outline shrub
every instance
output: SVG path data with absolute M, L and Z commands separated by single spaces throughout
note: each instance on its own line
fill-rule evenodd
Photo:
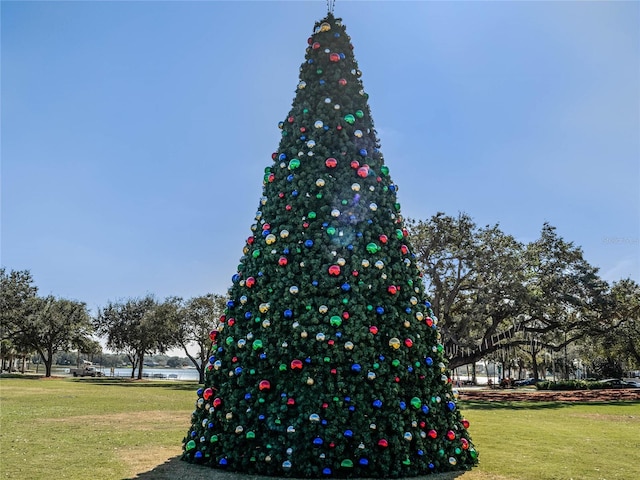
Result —
M 538 390 L 581 390 L 593 388 L 591 385 L 594 382 L 589 382 L 582 380 L 564 380 L 562 381 L 545 381 L 537 383 L 536 386 Z

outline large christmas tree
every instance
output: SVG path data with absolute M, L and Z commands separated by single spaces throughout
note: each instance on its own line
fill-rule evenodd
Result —
M 184 441 L 184 460 L 246 473 L 298 477 L 400 477 L 471 468 L 477 461 L 477 454 L 467 432 L 468 422 L 461 417 L 446 368 L 436 320 L 429 307 L 396 196 L 397 189 L 382 156 L 351 43 L 342 22 L 330 13 L 316 25 L 308 44 L 293 106 L 281 125 L 282 140 L 270 166 L 265 169 L 263 195 L 229 293 L 230 299 L 219 329 L 211 333 L 212 345 L 204 387 L 198 390 L 192 425 Z

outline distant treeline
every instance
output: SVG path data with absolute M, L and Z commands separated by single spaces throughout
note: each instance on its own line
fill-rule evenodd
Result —
M 76 352 L 58 352 L 54 357 L 54 365 L 63 365 L 74 366 L 85 361 L 89 361 L 94 364 L 106 367 L 130 367 L 131 365 L 127 355 L 121 354 L 100 353 L 92 355 L 79 354 Z M 145 366 L 151 367 L 170 368 L 192 367 L 193 363 L 186 357 L 171 356 L 159 354 L 147 357 L 145 361 Z M 36 355 L 32 360 L 36 364 L 39 360 L 39 356 Z

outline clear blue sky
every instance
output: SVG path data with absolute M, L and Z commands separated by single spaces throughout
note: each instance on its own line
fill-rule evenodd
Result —
M 92 311 L 110 301 L 144 294 L 189 296 L 227 292 L 261 197 L 263 172 L 279 142 L 278 122 L 286 117 L 295 93 L 298 72 L 314 22 L 326 14 L 326 2 L 320 1 L 219 2 L 1 2 L 2 38 L 2 229 L 1 264 L 9 269 L 30 269 L 42 293 L 86 301 Z M 335 12 L 344 22 L 353 42 L 382 146 L 405 216 L 424 220 L 440 210 L 451 215 L 466 211 L 480 225 L 499 223 L 504 231 L 527 243 L 537 238 L 544 221 L 553 224 L 562 237 L 582 247 L 586 258 L 609 281 L 630 277 L 640 282 L 640 4 L 636 2 L 360 2 L 337 0 Z

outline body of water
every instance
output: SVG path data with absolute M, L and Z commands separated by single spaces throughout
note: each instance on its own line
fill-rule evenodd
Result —
M 143 378 L 157 380 L 185 380 L 198 381 L 199 377 L 197 369 L 193 368 L 163 368 L 143 367 Z M 96 366 L 96 369 L 102 372 L 107 377 L 118 377 L 131 378 L 131 368 L 113 368 Z M 70 369 L 67 368 L 64 373 L 70 373 Z M 134 376 L 137 378 L 137 369 Z

